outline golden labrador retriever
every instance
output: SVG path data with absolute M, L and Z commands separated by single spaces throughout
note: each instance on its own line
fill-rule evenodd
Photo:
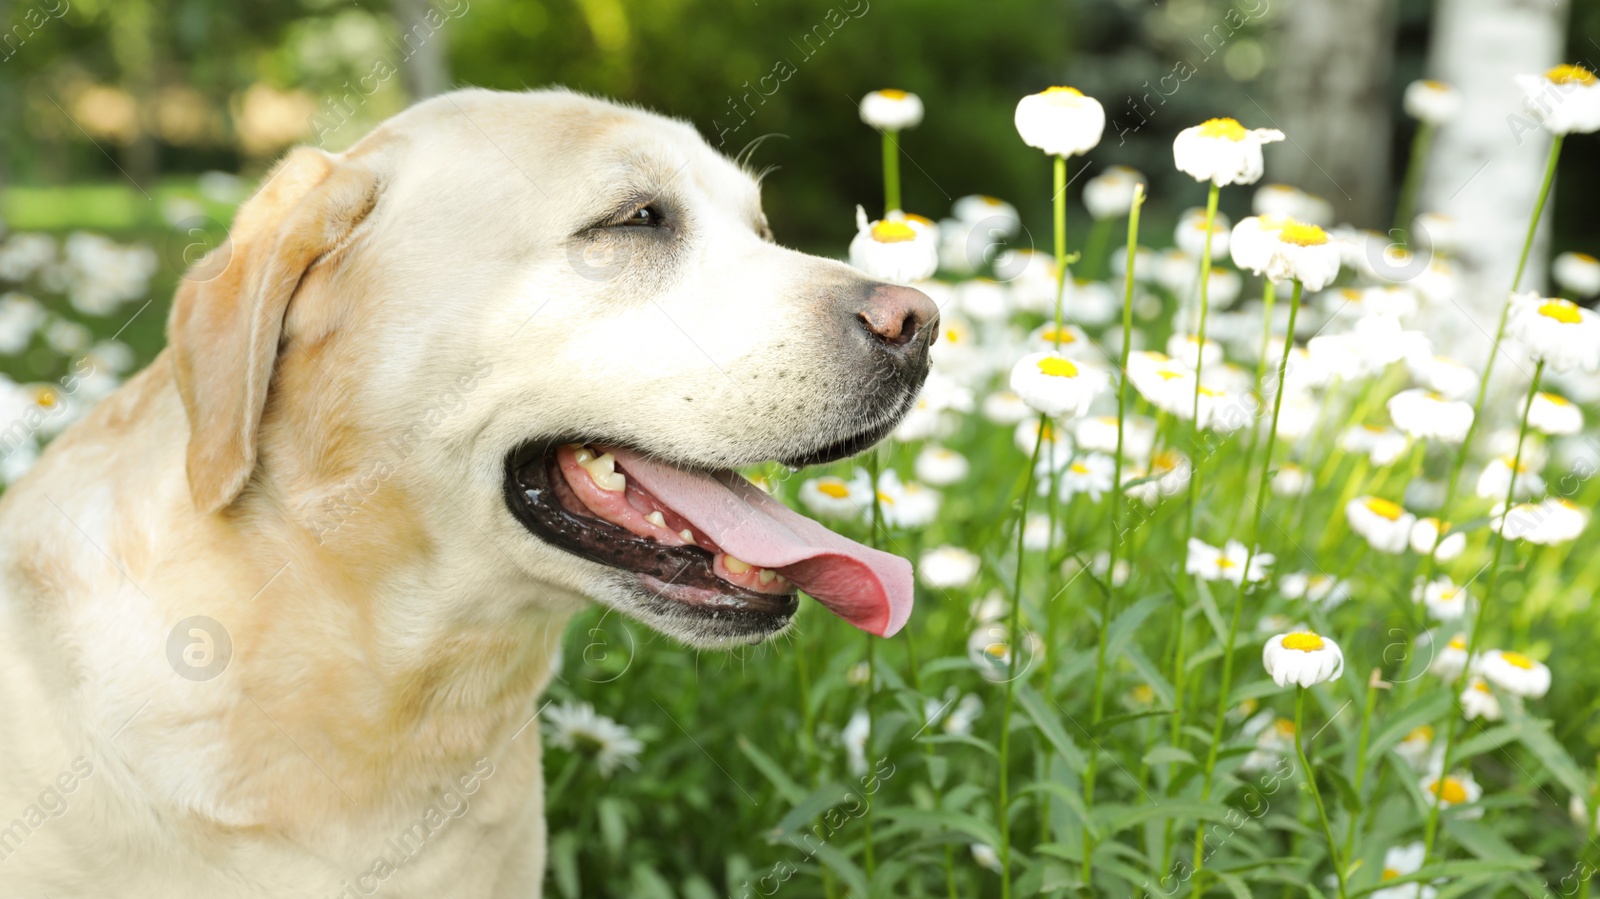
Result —
M 566 92 L 498 93 L 472 89 L 434 98 L 392 119 L 344 154 L 294 150 L 238 212 L 229 241 L 190 273 L 175 296 L 165 353 L 51 445 L 36 468 L 0 500 L 0 895 L 70 897 L 532 897 L 541 894 L 545 846 L 537 710 L 567 617 L 592 598 L 696 647 L 758 641 L 788 627 L 800 588 L 865 631 L 893 634 L 910 614 L 910 564 L 843 539 L 778 504 L 729 470 L 769 459 L 799 465 L 840 458 L 869 446 L 895 426 L 921 386 L 938 311 L 925 295 L 774 244 L 752 178 L 680 122 Z

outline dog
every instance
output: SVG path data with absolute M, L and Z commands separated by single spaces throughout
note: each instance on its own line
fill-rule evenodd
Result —
M 227 241 L 187 272 L 174 297 L 165 351 L 48 447 L 35 468 L 0 499 L 0 803 L 0 893 L 8 897 L 428 897 L 536 897 L 542 892 L 545 834 L 537 711 L 569 616 L 598 601 L 695 648 L 761 641 L 788 628 L 801 590 L 869 633 L 892 634 L 910 614 L 910 563 L 845 540 L 787 509 L 730 470 L 770 460 L 798 466 L 844 458 L 881 440 L 910 408 L 926 374 L 939 310 L 924 294 L 776 244 L 762 212 L 757 180 L 678 120 L 560 90 L 507 93 L 468 89 L 429 99 L 388 120 L 344 153 L 293 149 L 237 213 Z

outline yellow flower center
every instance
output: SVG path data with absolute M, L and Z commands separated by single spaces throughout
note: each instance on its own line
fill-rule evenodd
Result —
M 1433 735 L 1433 728 L 1428 725 L 1420 725 L 1408 733 L 1405 741 L 1412 742 L 1431 742 Z
M 1070 465 L 1070 470 L 1076 474 L 1085 475 L 1089 473 L 1088 467 L 1084 464 L 1080 462 L 1075 462 Z
M 1155 373 L 1165 381 L 1175 380 L 1183 377 L 1183 373 L 1169 369 L 1160 369 Z
M 1441 781 L 1436 781 L 1432 789 L 1437 798 L 1445 802 L 1453 804 L 1459 804 L 1467 801 L 1467 793 L 1464 784 L 1458 779 L 1454 777 L 1446 777 Z
M 840 499 L 848 497 L 850 493 L 849 489 L 844 483 L 825 481 L 819 483 L 817 488 L 819 492 L 831 497 Z
M 1003 643 L 991 643 L 984 648 L 985 653 L 994 658 L 1003 658 L 1007 651 L 1007 646 Z
M 1278 234 L 1282 241 L 1300 246 L 1320 246 L 1328 243 L 1329 239 L 1325 231 L 1318 226 L 1299 223 L 1292 223 L 1284 226 Z
M 1295 726 L 1293 721 L 1285 718 L 1279 718 L 1274 722 L 1276 731 L 1281 735 L 1285 737 L 1292 737 L 1295 733 Z
M 1386 881 L 1395 879 L 1399 877 L 1400 873 L 1397 869 L 1386 867 L 1382 870 L 1380 877 L 1381 881 Z
M 908 95 L 906 91 L 898 89 L 883 89 L 876 92 L 881 96 L 888 99 L 897 101 L 905 99 Z
M 1586 253 L 1580 252 L 1574 252 L 1570 255 L 1577 261 L 1587 264 L 1594 264 L 1600 261 L 1596 257 Z
M 1152 460 L 1152 468 L 1159 471 L 1176 469 L 1181 459 L 1174 450 L 1164 450 L 1156 455 Z
M 1065 86 L 1052 86 L 1043 91 L 1041 95 L 1055 102 L 1065 104 L 1075 104 L 1077 100 L 1083 98 L 1082 92 L 1074 88 Z
M 960 341 L 959 332 L 954 328 L 946 330 L 945 334 L 947 341 L 954 343 Z
M 1457 636 L 1449 641 L 1448 648 L 1460 651 L 1464 651 L 1466 647 L 1463 637 Z
M 1313 652 L 1322 650 L 1325 646 L 1325 641 L 1316 633 L 1308 631 L 1293 632 L 1285 636 L 1281 644 L 1284 648 L 1306 652 Z
M 881 243 L 889 243 L 910 241 L 916 239 L 916 231 L 909 225 L 902 221 L 882 220 L 872 225 L 870 234 L 874 240 Z
M 46 387 L 36 388 L 34 396 L 36 404 L 44 409 L 50 409 L 57 405 L 58 399 L 55 393 L 52 389 Z
M 1198 393 L 1207 397 L 1215 397 L 1224 395 L 1222 391 L 1219 391 L 1202 386 L 1197 388 Z
M 1199 127 L 1199 132 L 1203 137 L 1224 139 L 1237 142 L 1244 140 L 1248 132 L 1238 121 L 1232 118 L 1213 118 L 1202 123 Z
M 1403 513 L 1403 508 L 1394 502 L 1380 498 L 1370 498 L 1365 501 L 1366 508 L 1373 513 L 1391 521 L 1398 521 Z
M 1539 314 L 1563 324 L 1577 324 L 1582 320 L 1577 306 L 1569 301 L 1559 300 L 1548 300 L 1542 303 L 1537 310 Z
M 1542 392 L 1538 395 L 1551 404 L 1559 406 L 1568 406 L 1572 404 L 1564 398 L 1554 394 Z
M 1490 694 L 1490 689 L 1486 681 L 1478 680 L 1471 687 L 1478 692 L 1485 694 Z
M 1224 556 L 1218 558 L 1216 563 L 1218 568 L 1222 570 L 1226 570 L 1238 566 L 1232 559 Z
M 1361 302 L 1364 293 L 1359 289 L 1346 287 L 1340 292 L 1348 302 Z
M 1139 703 L 1144 704 L 1148 704 L 1154 700 L 1154 692 L 1152 687 L 1147 684 L 1135 685 L 1131 692 L 1134 699 Z
M 1512 651 L 1503 651 L 1501 655 L 1502 660 L 1514 667 L 1524 670 L 1532 670 L 1536 663 L 1530 658 L 1523 654 Z
M 1450 601 L 1455 599 L 1459 591 L 1453 588 L 1442 590 L 1439 598 L 1444 601 Z
M 1585 86 L 1595 85 L 1597 81 L 1596 75 L 1581 65 L 1569 64 L 1563 64 L 1548 70 L 1545 74 L 1546 79 L 1555 84 L 1577 84 Z
M 1429 88 L 1435 90 L 1449 90 L 1450 88 L 1448 84 L 1437 80 L 1430 80 L 1432 79 L 1422 82 Z
M 882 491 L 877 491 L 877 497 L 882 504 L 894 505 L 894 501 L 892 497 Z
M 1047 356 L 1039 360 L 1037 364 L 1038 370 L 1045 375 L 1055 377 L 1065 377 L 1069 378 L 1078 376 L 1078 368 L 1069 360 L 1055 356 Z
M 1058 329 L 1052 326 L 1044 329 L 1041 333 L 1041 339 L 1047 342 L 1058 343 L 1074 343 L 1077 337 L 1065 328 Z

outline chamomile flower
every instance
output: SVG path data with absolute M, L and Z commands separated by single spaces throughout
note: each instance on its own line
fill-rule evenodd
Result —
M 1245 568 L 1247 560 L 1249 564 L 1248 579 L 1253 582 L 1263 580 L 1275 559 L 1273 554 L 1257 552 L 1252 557 L 1248 548 L 1240 542 L 1231 540 L 1219 549 L 1194 538 L 1190 538 L 1185 563 L 1185 571 L 1204 581 L 1224 580 L 1240 585 L 1247 577 Z
M 1174 142 L 1174 160 L 1177 168 L 1199 181 L 1224 186 L 1235 184 L 1254 184 L 1264 172 L 1262 149 L 1263 144 L 1284 140 L 1284 133 L 1274 129 L 1246 129 L 1237 120 L 1230 118 L 1214 118 L 1180 132 Z
M 921 556 L 917 571 L 919 578 L 930 587 L 942 589 L 954 589 L 968 586 L 977 575 L 980 568 L 980 560 L 976 555 L 961 547 L 946 545 L 925 551 Z
M 1458 634 L 1453 637 L 1433 656 L 1428 669 L 1446 682 L 1454 681 L 1470 664 L 1464 635 Z
M 1347 584 L 1334 577 L 1320 573 L 1299 572 L 1282 576 L 1279 584 L 1280 590 L 1285 597 L 1291 599 L 1301 599 L 1319 606 L 1326 611 L 1334 608 L 1346 601 L 1350 596 L 1350 590 Z
M 1021 224 L 1020 216 L 1013 205 L 999 198 L 987 195 L 967 195 L 954 201 L 951 211 L 956 220 L 968 225 L 977 225 L 982 224 L 1002 232 L 1008 236 L 1015 235 L 1020 230 Z
M 1548 691 L 1551 684 L 1551 671 L 1546 665 L 1519 652 L 1494 649 L 1484 652 L 1478 661 L 1475 670 L 1493 684 L 1511 694 L 1526 698 L 1542 698 Z
M 1085 154 L 1099 143 L 1105 126 L 1105 113 L 1100 103 L 1072 87 L 1056 86 L 1023 98 L 1016 107 L 1014 123 L 1024 142 L 1051 155 L 1067 157 Z
M 1013 313 L 1010 293 L 1006 285 L 989 278 L 973 278 L 958 285 L 956 289 L 957 304 L 960 311 L 975 321 L 986 323 L 1004 322 Z
M 1499 699 L 1490 688 L 1489 684 L 1481 677 L 1472 677 L 1458 698 L 1461 705 L 1464 718 L 1469 721 L 1480 719 L 1491 722 L 1503 719 L 1503 711 Z
M 1524 106 L 1530 109 L 1543 126 L 1553 134 L 1588 133 L 1600 130 L 1600 81 L 1593 72 L 1580 65 L 1564 64 L 1553 67 L 1541 75 L 1519 75 L 1514 79 L 1524 95 Z
M 1174 243 L 1187 253 L 1199 257 L 1205 250 L 1206 240 L 1205 209 L 1192 208 L 1182 212 L 1174 236 Z M 1210 251 L 1214 259 L 1228 256 L 1230 237 L 1230 223 L 1227 215 L 1217 212 L 1212 223 Z
M 1434 80 L 1418 80 L 1410 83 L 1404 91 L 1403 106 L 1406 113 L 1422 122 L 1433 125 L 1441 125 L 1453 118 L 1458 112 L 1462 103 L 1459 93 L 1451 86 L 1443 82 Z
M 1380 882 L 1386 882 L 1419 871 L 1425 861 L 1426 851 L 1423 842 L 1415 842 L 1407 845 L 1391 847 L 1385 851 L 1383 866 L 1379 876 Z M 1437 892 L 1432 886 L 1416 883 L 1407 883 L 1396 886 L 1383 888 L 1370 894 L 1373 899 L 1433 899 Z
M 1068 500 L 1080 493 L 1087 494 L 1090 501 L 1098 503 L 1105 494 L 1111 491 L 1114 481 L 1114 460 L 1109 456 L 1098 453 L 1090 453 L 1073 460 L 1061 471 L 1059 481 L 1059 495 L 1061 499 Z
M 1581 409 L 1574 403 L 1556 394 L 1547 392 L 1536 392 L 1526 410 L 1527 418 L 1529 426 L 1547 435 L 1566 435 L 1575 434 L 1583 429 L 1583 414 Z
M 1275 281 L 1299 280 L 1307 291 L 1320 291 L 1336 278 L 1340 269 L 1340 254 L 1338 246 L 1332 243 L 1327 233 L 1318 226 L 1293 222 L 1284 225 L 1275 232 L 1277 243 L 1272 257 L 1265 269 L 1264 276 Z
M 1174 450 L 1165 450 L 1152 456 L 1149 468 L 1145 469 L 1135 466 L 1125 466 L 1123 476 L 1126 494 L 1148 505 L 1154 505 L 1163 497 L 1172 496 L 1182 492 L 1187 486 L 1190 475 L 1190 463 L 1188 458 Z
M 1432 726 L 1423 724 L 1412 729 L 1395 747 L 1396 753 L 1416 770 L 1425 767 L 1430 755 L 1434 738 L 1434 730 Z
M 886 470 L 880 475 L 878 487 L 878 508 L 884 522 L 891 527 L 914 529 L 927 527 L 937 519 L 941 496 L 939 492 L 914 481 L 902 482 L 895 470 Z M 871 514 L 870 500 L 865 514 Z
M 1273 494 L 1281 496 L 1303 496 L 1312 489 L 1312 476 L 1305 468 L 1297 464 L 1285 462 L 1280 464 L 1272 477 L 1270 485 Z
M 798 494 L 800 502 L 811 512 L 821 517 L 839 520 L 861 519 L 864 509 L 870 509 L 872 504 L 871 484 L 866 472 L 858 469 L 850 481 L 834 476 L 826 476 L 806 481 L 802 484 Z
M 1098 220 L 1118 218 L 1128 215 L 1131 209 L 1135 188 L 1146 181 L 1145 177 L 1136 170 L 1126 166 L 1116 165 L 1107 168 L 1085 183 L 1082 194 L 1082 201 L 1092 217 Z
M 1385 553 L 1396 554 L 1403 552 L 1408 545 L 1411 530 L 1415 522 L 1415 517 L 1398 504 L 1384 498 L 1363 496 L 1351 500 L 1346 507 L 1346 515 L 1352 530 L 1365 539 L 1374 550 Z
M 935 487 L 949 486 L 966 479 L 970 467 L 967 458 L 960 453 L 942 446 L 928 445 L 920 451 L 914 462 L 913 471 L 919 479 Z
M 1118 418 L 1114 415 L 1079 418 L 1074 423 L 1074 435 L 1078 447 L 1083 450 L 1116 455 L 1118 439 Z M 1146 460 L 1152 451 L 1156 435 L 1155 422 L 1142 416 L 1128 415 L 1123 420 L 1122 432 L 1123 454 L 1125 459 Z
M 1588 297 L 1600 292 L 1600 260 L 1590 254 L 1578 252 L 1566 252 L 1557 256 L 1552 264 L 1552 278 L 1560 287 L 1578 297 Z
M 1527 464 L 1523 463 L 1518 466 L 1514 478 L 1512 474 L 1513 458 L 1498 455 L 1489 461 L 1484 467 L 1476 485 L 1476 492 L 1479 497 L 1493 499 L 1506 497 L 1509 489 L 1514 496 L 1526 498 L 1542 494 L 1546 487 L 1542 477 Z
M 1031 353 L 1020 360 L 1010 372 L 1010 387 L 1033 409 L 1053 417 L 1072 417 L 1084 415 L 1093 401 L 1108 386 L 1104 374 L 1084 363 L 1075 362 L 1055 353 Z
M 1475 803 L 1482 797 L 1482 790 L 1468 771 L 1455 774 L 1445 775 L 1433 774 L 1423 778 L 1419 784 L 1426 800 L 1431 804 L 1436 804 L 1442 809 Z
M 1506 537 L 1540 545 L 1556 545 L 1572 541 L 1583 531 L 1587 524 L 1588 517 L 1586 512 L 1565 498 L 1547 497 L 1540 502 L 1516 504 L 1507 512 L 1503 503 L 1498 503 L 1491 511 L 1491 527 Z
M 1410 446 L 1410 438 L 1397 430 L 1370 425 L 1353 425 L 1341 433 L 1338 441 L 1340 448 L 1349 453 L 1359 453 L 1367 455 L 1371 463 L 1378 466 L 1387 466 L 1398 460 Z
M 1465 402 L 1450 399 L 1433 391 L 1415 388 L 1401 391 L 1387 401 L 1386 407 L 1395 426 L 1413 438 L 1437 440 L 1449 444 L 1459 444 L 1464 440 L 1473 420 L 1473 406 Z
M 1230 237 L 1230 252 L 1235 265 L 1259 276 L 1264 274 L 1271 263 L 1278 244 L 1277 231 L 1294 220 L 1286 215 L 1273 214 L 1245 217 L 1233 227 Z
M 864 208 L 857 206 L 858 232 L 850 244 L 849 255 L 851 264 L 873 278 L 904 284 L 927 279 L 933 275 L 938 265 L 938 240 L 934 230 L 917 227 L 902 217 L 893 217 L 868 223 Z
M 999 856 L 994 847 L 986 843 L 974 843 L 969 847 L 974 862 L 981 867 L 994 872 L 1000 872 L 1002 868 Z
M 1342 674 L 1344 663 L 1342 652 L 1336 642 L 1308 630 L 1303 630 L 1275 636 L 1268 640 L 1263 650 L 1263 664 L 1266 671 L 1280 687 L 1293 683 L 1303 688 L 1336 679 Z
M 867 94 L 859 104 L 860 115 L 863 122 L 874 128 L 886 131 L 900 131 L 917 127 L 921 123 L 924 113 L 923 103 L 917 95 L 903 90 L 893 89 L 882 89 Z
M 1242 771 L 1255 771 L 1269 769 L 1280 759 L 1292 752 L 1296 730 L 1293 720 L 1279 717 L 1269 711 L 1264 711 L 1247 721 L 1242 729 L 1245 736 L 1254 736 L 1256 746 L 1245 758 L 1241 765 Z
M 1413 590 L 1412 597 L 1413 601 L 1423 603 L 1431 617 L 1441 621 L 1451 621 L 1461 619 L 1466 612 L 1469 595 L 1464 587 L 1456 585 L 1452 579 L 1446 575 L 1442 575 L 1429 582 L 1424 582 L 1419 578 Z
M 638 757 L 644 745 L 632 735 L 631 729 L 608 717 L 598 714 L 590 703 L 562 703 L 552 704 L 541 713 L 548 733 L 548 745 L 593 757 L 602 776 L 608 778 L 619 767 L 636 767 Z
M 1451 524 L 1434 517 L 1418 518 L 1411 530 L 1409 543 L 1413 551 L 1425 556 L 1431 553 L 1438 562 L 1449 562 L 1458 557 L 1465 548 L 1466 534 L 1451 530 Z
M 1505 333 L 1524 345 L 1534 359 L 1543 361 L 1556 372 L 1564 372 L 1579 367 L 1591 372 L 1600 369 L 1600 316 L 1567 300 L 1541 297 L 1534 291 L 1513 296 Z
M 1223 349 L 1216 341 L 1207 339 L 1202 347 L 1197 335 L 1188 334 L 1173 334 L 1167 341 L 1166 349 L 1168 354 L 1190 368 L 1194 368 L 1198 366 L 1211 367 L 1221 362 L 1223 357 Z
M 1059 329 L 1052 323 L 1048 322 L 1033 330 L 1028 337 L 1028 345 L 1036 350 L 1057 353 L 1070 359 L 1091 359 L 1100 354 L 1093 342 L 1081 328 L 1072 324 L 1063 324 Z
M 846 752 L 847 766 L 852 775 L 859 776 L 865 774 L 868 769 L 866 754 L 866 745 L 872 730 L 871 716 L 866 709 L 857 709 L 840 732 L 840 740 Z
M 981 405 L 981 411 L 985 420 L 997 425 L 1012 425 L 1024 422 L 1033 417 L 1034 413 L 1016 392 L 1011 390 L 1002 390 L 986 395 Z
M 1036 413 L 1016 424 L 1014 435 L 1014 443 L 1018 450 L 1026 456 L 1032 456 L 1041 437 L 1054 446 L 1054 452 L 1070 452 L 1072 446 L 1070 434 L 1046 421 L 1042 428 Z
M 1414 378 L 1449 400 L 1463 400 L 1475 394 L 1479 386 L 1479 376 L 1475 370 L 1447 356 L 1435 355 L 1407 361 Z

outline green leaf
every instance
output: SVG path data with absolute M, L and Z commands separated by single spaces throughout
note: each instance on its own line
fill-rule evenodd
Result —
M 1035 725 L 1072 769 L 1081 772 L 1087 767 L 1084 755 L 1062 727 L 1057 715 L 1059 707 L 1053 709 L 1032 689 L 1024 685 L 1017 689 L 1016 698 Z
M 818 816 L 849 798 L 853 793 L 839 783 L 829 783 L 822 786 L 808 795 L 801 798 L 767 835 L 770 842 L 778 842 L 807 829 Z
M 631 896 L 647 899 L 675 899 L 671 885 L 647 862 L 637 862 L 631 870 L 632 882 Z
M 769 756 L 741 735 L 737 740 L 738 748 L 774 787 L 782 798 L 793 804 L 798 804 L 806 795 L 802 787 L 797 783 Z
M 1104 820 L 1107 834 L 1113 834 L 1148 820 L 1162 820 L 1166 819 L 1202 821 L 1209 820 L 1222 820 L 1231 810 L 1229 806 L 1216 802 L 1203 802 L 1192 800 L 1177 799 L 1161 802 L 1140 804 L 1132 806 L 1107 804 L 1096 807 L 1095 817 Z
M 1162 607 L 1170 601 L 1170 597 L 1162 594 L 1144 597 L 1127 608 L 1114 619 L 1107 633 L 1107 659 L 1120 658 L 1126 645 L 1146 618 L 1157 609 Z
M 962 833 L 980 842 L 997 847 L 1001 841 L 998 831 L 992 823 L 970 814 L 942 809 L 920 809 L 904 806 L 883 809 L 882 816 L 887 819 L 934 829 L 946 829 Z
M 558 890 L 563 899 L 578 899 L 581 892 L 581 884 L 577 860 L 578 834 L 574 831 L 566 831 L 555 836 L 550 840 L 548 855 L 552 874 Z
M 1342 807 L 1351 814 L 1359 814 L 1364 808 L 1359 796 L 1350 782 L 1341 771 L 1332 765 L 1319 765 L 1317 773 L 1334 786 Z
M 1521 727 L 1520 740 L 1523 744 L 1568 791 L 1575 795 L 1586 796 L 1588 789 L 1587 779 L 1580 768 L 1563 747 L 1549 732 L 1550 722 L 1527 719 L 1518 723 Z
M 1368 758 L 1381 759 L 1382 755 L 1396 745 L 1418 726 L 1438 719 L 1449 711 L 1453 704 L 1449 692 L 1428 690 L 1425 696 L 1404 709 L 1386 717 L 1382 726 L 1378 727 L 1371 739 Z
M 850 895 L 855 896 L 868 896 L 869 892 L 867 880 L 861 868 L 855 864 L 853 860 L 833 845 L 824 843 L 816 847 L 815 856 L 826 867 L 842 880 Z
M 1193 755 L 1186 750 L 1168 745 L 1162 745 L 1153 748 L 1144 754 L 1142 761 L 1145 765 L 1156 766 L 1177 763 L 1196 765 L 1197 762 Z
M 597 805 L 598 822 L 604 846 L 611 857 L 620 857 L 628 839 L 628 827 L 626 817 L 627 804 L 620 798 L 609 796 L 600 799 Z

